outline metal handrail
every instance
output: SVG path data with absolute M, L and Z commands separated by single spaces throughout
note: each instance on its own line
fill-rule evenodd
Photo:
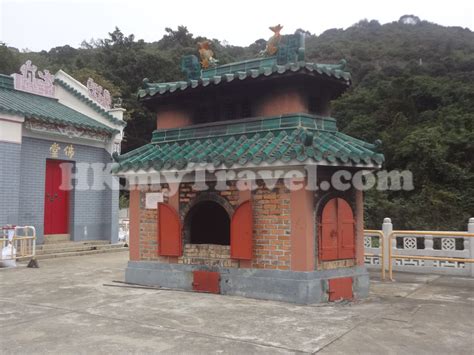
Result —
M 376 235 L 379 236 L 380 244 L 380 254 L 368 253 L 364 253 L 364 256 L 377 256 L 380 258 L 381 270 L 381 277 L 383 281 L 385 278 L 385 274 L 384 255 L 385 245 L 384 236 L 383 232 L 379 230 L 364 230 L 364 238 L 368 233 L 368 236 L 372 236 Z
M 433 236 L 441 236 L 454 238 L 459 237 L 463 237 L 474 238 L 474 233 L 462 232 L 431 231 L 392 231 L 389 235 L 388 239 L 389 247 L 388 259 L 389 261 L 389 277 L 392 282 L 393 280 L 393 270 L 392 259 L 414 259 L 427 260 L 444 261 L 459 262 L 474 263 L 474 259 L 470 258 L 462 258 L 435 256 L 427 256 L 407 255 L 403 255 L 393 254 L 392 249 L 392 245 L 391 240 L 399 236 L 412 236 L 416 238 L 422 237 Z
M 15 229 L 15 234 L 11 239 L 6 236 L 0 237 L 0 244 L 2 247 L 7 246 L 11 246 L 11 251 L 9 259 L 1 259 L 4 260 L 15 260 L 21 258 L 34 258 L 36 254 L 36 231 L 34 226 L 17 226 L 10 228 L 3 228 L 6 229 Z M 18 231 L 22 231 L 28 235 L 22 236 L 18 236 Z M 28 233 L 29 230 L 32 233 Z

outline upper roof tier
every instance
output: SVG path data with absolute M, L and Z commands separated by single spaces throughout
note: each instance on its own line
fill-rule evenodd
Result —
M 210 65 L 206 68 L 201 67 L 204 58 L 201 52 L 201 63 L 194 54 L 183 57 L 181 63 L 181 70 L 186 74 L 186 80 L 172 82 L 152 83 L 148 79 L 144 79 L 142 87 L 138 92 L 138 98 L 143 101 L 184 91 L 191 92 L 195 89 L 241 82 L 247 82 L 298 74 L 334 81 L 343 87 L 348 87 L 351 82 L 350 73 L 345 69 L 346 61 L 342 60 L 337 64 L 320 64 L 305 61 L 304 34 L 297 33 L 293 35 L 282 36 L 274 55 L 267 56 L 263 54 L 258 58 L 221 65 Z M 211 55 L 212 63 L 216 62 L 208 48 L 206 54 Z

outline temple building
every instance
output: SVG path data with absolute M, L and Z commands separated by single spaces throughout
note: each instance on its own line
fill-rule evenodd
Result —
M 369 278 L 364 265 L 363 228 L 363 192 L 350 185 L 340 190 L 330 183 L 332 175 L 343 170 L 351 174 L 380 168 L 384 158 L 377 146 L 346 135 L 338 131 L 335 119 L 330 117 L 330 101 L 341 95 L 351 84 L 350 74 L 346 71 L 344 60 L 337 64 L 318 64 L 305 61 L 304 38 L 300 33 L 280 37 L 277 25 L 265 51 L 259 58 L 219 66 L 208 43 L 200 43 L 200 60 L 194 55 L 184 57 L 180 63 L 187 80 L 155 84 L 146 79 L 137 96 L 144 106 L 156 113 L 157 125 L 150 143 L 123 155 L 115 155 L 114 173 L 130 181 L 130 259 L 126 272 L 126 281 L 130 283 L 292 302 L 304 304 L 365 297 L 368 293 Z
M 118 242 L 118 188 L 113 188 L 114 177 L 110 173 L 113 152 L 119 151 L 125 125 L 123 118 L 124 109 L 113 106 L 109 91 L 102 88 L 90 78 L 85 86 L 60 69 L 54 76 L 46 70 L 40 71 L 28 60 L 20 69 L 20 73 L 0 76 L 0 225 L 33 225 L 37 234 L 37 244 L 73 241 L 102 240 Z

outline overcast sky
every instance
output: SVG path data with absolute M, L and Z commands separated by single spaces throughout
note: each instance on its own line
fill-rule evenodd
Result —
M 378 20 L 381 24 L 398 20 L 403 14 L 414 14 L 422 19 L 448 26 L 459 26 L 474 29 L 474 1 L 462 0 L 437 1 L 397 0 L 386 1 L 348 0 L 274 0 L 270 1 L 256 0 L 242 0 L 226 1 L 206 0 L 202 1 L 158 0 L 60 0 L 54 1 L 0 0 L 0 41 L 21 49 L 40 50 L 68 44 L 77 48 L 83 40 L 103 38 L 117 26 L 126 34 L 134 33 L 137 39 L 143 39 L 150 42 L 161 38 L 166 27 L 175 28 L 179 25 L 186 25 L 194 35 L 201 35 L 226 41 L 235 45 L 249 45 L 259 38 L 267 38 L 271 36 L 268 26 L 280 23 L 284 25 L 283 33 L 293 33 L 298 27 L 317 34 L 331 28 L 346 28 L 364 18 Z

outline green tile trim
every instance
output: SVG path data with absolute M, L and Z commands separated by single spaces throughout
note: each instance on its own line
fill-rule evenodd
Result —
M 227 136 L 255 132 L 288 129 L 298 127 L 318 130 L 337 131 L 336 122 L 334 118 L 300 113 L 302 114 L 295 114 L 278 116 L 266 118 L 248 119 L 220 122 L 166 130 L 158 130 L 153 132 L 152 143 L 161 143 L 171 141 L 176 141 L 209 138 L 217 136 Z
M 116 133 L 120 131 L 109 127 L 91 118 L 60 103 L 55 99 L 23 92 L 23 91 L 0 88 L 0 112 L 22 116 L 34 120 L 56 124 L 71 125 L 80 128 L 98 132 L 105 132 L 109 134 Z
M 72 94 L 80 100 L 100 114 L 104 117 L 109 121 L 117 125 L 126 126 L 126 122 L 123 121 L 116 118 L 105 110 L 91 99 L 87 97 L 72 87 L 62 80 L 58 79 L 55 79 L 55 82 Z
M 0 88 L 10 89 L 13 90 L 14 88 L 14 80 L 12 76 L 4 75 L 5 74 L 0 74 Z
M 301 163 L 326 161 L 336 164 L 360 164 L 380 166 L 384 160 L 383 154 L 377 152 L 375 145 L 364 142 L 334 130 L 320 129 L 324 122 L 332 123 L 335 119 L 302 114 L 264 119 L 242 120 L 232 123 L 197 126 L 172 130 L 154 131 L 153 142 L 121 156 L 115 156 L 115 163 L 112 170 L 116 173 L 132 170 L 148 169 L 163 170 L 192 168 L 194 164 L 210 164 L 216 168 L 230 168 L 237 164 L 244 166 L 248 164 L 258 165 L 264 163 L 276 165 L 284 165 L 293 160 Z M 218 133 L 217 128 L 226 128 Z
M 148 97 L 187 90 L 199 87 L 205 87 L 209 85 L 218 85 L 224 83 L 236 82 L 248 79 L 255 79 L 264 76 L 269 76 L 283 74 L 287 72 L 296 72 L 303 71 L 311 75 L 322 75 L 335 78 L 349 87 L 351 79 L 350 73 L 344 70 L 345 64 L 344 60 L 337 64 L 322 64 L 306 62 L 289 63 L 285 65 L 277 65 L 272 56 L 268 58 L 254 59 L 220 66 L 202 71 L 202 75 L 200 79 L 195 80 L 160 83 L 151 83 L 145 80 L 141 89 L 138 90 L 138 98 L 141 99 Z

